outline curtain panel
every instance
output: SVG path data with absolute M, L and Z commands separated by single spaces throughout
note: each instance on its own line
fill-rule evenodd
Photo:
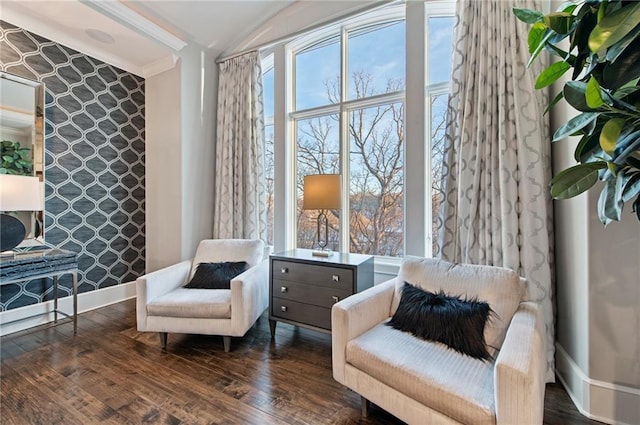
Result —
M 438 219 L 439 237 L 436 255 L 454 262 L 494 265 L 513 269 L 528 280 L 530 289 L 529 298 L 541 304 L 546 322 L 547 366 L 546 381 L 554 382 L 554 319 L 553 244 L 552 206 L 548 187 L 551 177 L 551 165 L 548 120 L 542 115 L 547 102 L 546 91 L 534 89 L 535 78 L 544 67 L 544 61 L 540 60 L 528 70 L 526 65 L 529 58 L 527 43 L 528 27 L 513 16 L 512 7 L 541 10 L 541 3 L 533 0 L 506 1 L 502 0 L 459 0 L 457 5 L 450 91 L 443 163 L 441 206 Z
M 262 71 L 258 51 L 247 54 L 224 61 L 220 65 L 217 116 L 216 160 L 215 169 L 215 201 L 213 235 L 216 238 L 244 238 L 265 240 L 266 232 L 266 218 L 263 153 L 264 137 Z

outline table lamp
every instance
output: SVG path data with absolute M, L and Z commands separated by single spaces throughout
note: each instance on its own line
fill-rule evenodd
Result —
M 43 210 L 43 197 L 38 177 L 3 174 L 0 174 L 0 213 L 0 251 L 12 250 L 23 241 L 26 234 L 26 229 L 21 220 L 3 212 L 32 211 L 39 211 Z
M 339 209 L 341 206 L 341 188 L 340 175 L 336 174 L 317 174 L 304 176 L 303 203 L 303 210 L 319 209 L 320 212 L 317 218 L 317 235 L 319 250 L 314 250 L 311 255 L 327 257 L 331 255 L 331 251 L 326 249 L 328 242 L 328 219 L 325 210 L 332 209 Z M 321 228 L 324 224 L 324 240 L 321 236 Z

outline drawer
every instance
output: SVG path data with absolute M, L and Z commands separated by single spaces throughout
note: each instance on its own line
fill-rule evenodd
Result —
M 273 283 L 272 296 L 282 299 L 296 301 L 318 306 L 329 308 L 337 302 L 351 295 L 351 291 L 337 288 L 333 288 L 311 285 L 302 284 L 274 278 Z
M 334 288 L 339 288 L 347 290 L 352 290 L 353 286 L 353 270 L 328 266 L 323 266 L 310 264 L 306 264 L 277 260 L 272 260 L 272 276 L 274 280 L 278 279 L 315 285 Z
M 280 318 L 303 324 L 309 325 L 329 330 L 331 329 L 331 309 L 307 304 L 294 301 L 277 298 L 272 298 L 271 309 L 271 316 L 276 319 Z

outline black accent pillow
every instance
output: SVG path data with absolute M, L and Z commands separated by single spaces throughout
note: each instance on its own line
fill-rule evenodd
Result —
M 249 267 L 248 262 L 241 262 L 202 263 L 200 263 L 190 282 L 184 288 L 201 289 L 230 289 L 230 280 L 248 269 Z
M 475 298 L 469 300 L 447 295 L 441 290 L 437 293 L 429 292 L 405 282 L 398 308 L 391 320 L 386 324 L 399 330 L 409 332 L 415 336 L 426 340 L 444 343 L 453 350 L 477 359 L 486 360 L 491 359 L 486 347 L 484 336 L 485 324 L 494 314 L 488 303 L 480 301 Z

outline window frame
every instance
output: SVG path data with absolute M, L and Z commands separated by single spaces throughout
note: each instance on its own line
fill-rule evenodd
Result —
M 347 88 L 349 78 L 347 62 L 349 45 L 348 41 L 350 32 L 364 27 L 404 21 L 404 5 L 396 5 L 389 8 L 385 8 L 342 23 L 335 24 L 288 44 L 288 67 L 292 76 L 288 83 L 288 87 L 292 98 L 296 100 L 295 56 L 322 41 L 339 35 L 340 61 L 340 102 L 331 104 L 298 110 L 291 109 L 288 113 L 290 145 L 293 150 L 293 158 L 297 157 L 297 142 L 296 137 L 297 123 L 302 120 L 333 114 L 339 115 L 338 131 L 340 135 L 339 146 L 341 183 L 343 188 L 341 204 L 343 213 L 340 217 L 339 230 L 340 252 L 349 252 L 350 246 L 349 234 L 350 228 L 350 174 L 350 164 L 349 155 L 344 153 L 349 151 L 350 138 L 348 132 L 349 114 L 356 110 L 402 102 L 404 104 L 405 90 L 378 94 L 362 99 L 348 99 L 349 94 Z M 297 226 L 293 229 L 294 244 L 290 247 L 294 249 L 297 245 Z M 290 214 L 297 215 L 297 203 L 293 202 L 289 206 L 292 210 Z M 297 168 L 294 162 L 293 176 L 297 176 Z M 294 193 L 289 195 L 296 199 L 295 186 L 292 183 Z
M 340 114 L 340 127 L 343 132 L 346 128 L 345 121 L 352 110 L 403 101 L 405 107 L 404 152 L 404 239 L 404 255 L 430 256 L 432 239 L 431 182 L 431 156 L 426 146 L 431 146 L 430 96 L 448 93 L 449 82 L 427 85 L 427 33 L 428 18 L 455 15 L 455 3 L 451 1 L 428 1 L 424 2 L 409 2 L 384 7 L 357 17 L 333 24 L 290 41 L 273 46 L 274 82 L 274 131 L 275 193 L 274 242 L 276 252 L 295 248 L 297 243 L 295 223 L 296 205 L 296 121 L 330 113 Z M 401 91 L 376 95 L 370 98 L 348 100 L 344 78 L 342 82 L 341 103 L 315 107 L 297 111 L 293 109 L 295 102 L 295 76 L 294 55 L 305 48 L 339 32 L 341 41 L 341 75 L 346 75 L 346 47 L 344 42 L 349 30 L 386 21 L 393 21 L 405 16 L 406 46 L 405 87 L 423 86 L 425 90 Z M 395 273 L 401 258 L 376 256 L 376 271 L 383 273 Z M 349 134 L 342 134 L 341 147 L 341 171 L 343 187 L 348 188 L 349 176 L 349 156 L 342 154 L 343 146 L 349 143 Z M 348 220 L 350 214 L 342 214 L 340 227 L 341 249 L 349 250 Z M 348 190 L 343 190 L 343 211 L 349 211 Z

